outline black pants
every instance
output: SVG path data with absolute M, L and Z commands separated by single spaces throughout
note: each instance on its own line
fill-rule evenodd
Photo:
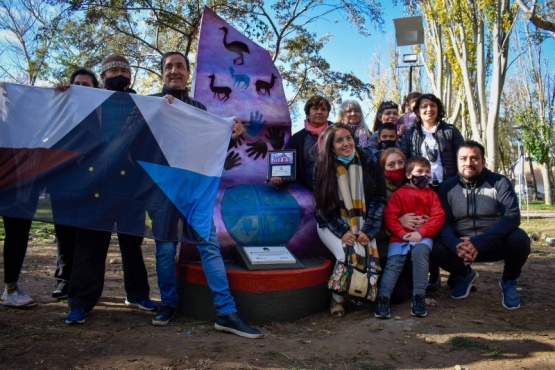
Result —
M 55 224 L 55 229 L 57 241 L 57 257 L 55 274 L 54 275 L 58 282 L 59 283 L 66 282 L 64 283 L 69 283 L 71 276 L 76 245 L 76 235 L 77 229 L 76 227 L 63 225 Z
M 17 283 L 19 279 L 20 274 L 28 246 L 29 234 L 32 222 L 31 220 L 22 219 L 13 217 L 3 216 L 4 227 L 5 231 L 5 236 L 3 252 L 4 266 L 4 280 L 6 284 Z
M 111 232 L 93 230 L 78 228 L 76 235 L 76 247 L 68 293 L 70 309 L 83 309 L 86 313 L 92 310 L 100 298 L 103 292 L 106 259 L 111 237 Z M 148 283 L 148 277 L 142 254 L 141 246 L 143 237 L 128 234 L 118 233 L 118 237 L 122 260 L 124 276 L 124 284 L 128 301 L 135 302 L 149 298 L 150 289 Z
M 505 263 L 502 278 L 504 281 L 509 280 L 515 280 L 520 276 L 522 268 L 526 261 L 530 252 L 530 239 L 524 230 L 517 228 L 505 237 L 493 241 L 483 251 L 479 252 L 475 262 L 490 262 L 503 260 Z M 467 272 L 466 264 L 456 253 L 453 246 L 447 246 L 441 242 L 440 238 L 436 238 L 432 249 L 431 258 L 435 263 L 445 270 L 456 276 L 465 276 Z

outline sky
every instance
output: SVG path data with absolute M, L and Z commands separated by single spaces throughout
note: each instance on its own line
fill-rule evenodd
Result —
M 369 82 L 369 74 L 370 66 L 379 62 L 377 58 L 378 50 L 381 57 L 381 63 L 389 64 L 388 50 L 395 47 L 395 30 L 393 19 L 408 16 L 403 11 L 403 6 L 393 6 L 392 2 L 383 1 L 384 9 L 384 33 L 372 27 L 368 27 L 372 34 L 369 38 L 359 34 L 356 28 L 347 22 L 327 22 L 321 21 L 314 25 L 312 30 L 322 37 L 326 32 L 334 35 L 322 51 L 322 55 L 330 64 L 332 69 L 343 73 L 352 72 L 360 79 L 365 82 Z M 543 42 L 543 52 L 550 62 L 550 71 L 555 71 L 555 37 Z M 365 116 L 366 122 L 372 122 L 375 114 L 371 110 L 369 102 L 362 101 L 362 105 Z M 297 131 L 301 128 L 304 117 L 292 117 L 293 131 Z M 412 53 L 411 47 L 397 47 L 397 53 L 402 56 L 403 54 Z M 517 64 L 513 63 L 509 66 L 508 76 L 516 72 Z M 515 58 L 510 53 L 509 63 Z M 329 115 L 331 120 L 335 117 L 333 113 Z M 425 78 L 425 73 L 422 69 L 422 77 Z M 344 95 L 345 99 L 350 98 Z

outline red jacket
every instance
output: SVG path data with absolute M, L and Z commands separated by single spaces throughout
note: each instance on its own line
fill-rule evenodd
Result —
M 428 215 L 429 219 L 422 225 L 418 231 L 424 237 L 433 238 L 443 224 L 445 214 L 440 202 L 438 195 L 430 188 L 419 189 L 408 185 L 404 185 L 392 194 L 385 208 L 384 215 L 384 222 L 385 226 L 391 233 L 390 243 L 395 242 L 404 242 L 402 238 L 405 234 L 412 231 L 404 229 L 398 218 L 408 213 L 414 213 L 417 215 Z

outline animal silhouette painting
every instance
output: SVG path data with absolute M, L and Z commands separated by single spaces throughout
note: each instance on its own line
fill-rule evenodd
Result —
M 224 33 L 223 43 L 226 49 L 234 53 L 238 54 L 238 57 L 233 60 L 233 64 L 240 65 L 244 65 L 244 53 L 251 54 L 248 47 L 244 42 L 235 41 L 228 43 L 227 40 L 228 29 L 224 26 L 220 27 L 220 28 Z
M 212 74 L 208 77 L 211 79 L 210 85 L 210 89 L 213 93 L 216 99 L 216 95 L 219 100 L 224 102 L 228 100 L 232 91 L 233 90 L 229 87 L 225 86 L 216 86 L 214 85 L 215 77 L 215 76 L 216 75 Z
M 272 81 L 268 82 L 263 80 L 257 80 L 255 83 L 256 92 L 260 95 L 266 95 L 266 93 L 270 96 L 271 96 L 270 91 L 273 87 L 275 83 L 276 77 L 273 73 L 270 80 Z
M 229 69 L 230 75 L 234 80 L 234 87 L 237 86 L 238 88 L 242 88 L 246 90 L 249 87 L 250 83 L 250 78 L 248 75 L 242 74 L 235 74 L 234 69 L 234 68 L 230 66 Z

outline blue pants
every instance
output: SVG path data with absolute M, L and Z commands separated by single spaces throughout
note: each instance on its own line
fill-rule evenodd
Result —
M 207 244 L 203 244 L 197 245 L 200 255 L 204 272 L 210 289 L 211 289 L 215 308 L 219 316 L 231 314 L 237 311 L 234 299 L 230 291 L 224 263 L 222 257 L 214 223 L 212 221 L 211 233 Z M 173 307 L 177 307 L 177 303 L 178 297 L 176 289 L 175 264 L 175 259 L 177 247 L 177 242 L 171 241 L 162 241 L 156 240 L 156 267 L 159 287 L 162 305 Z

